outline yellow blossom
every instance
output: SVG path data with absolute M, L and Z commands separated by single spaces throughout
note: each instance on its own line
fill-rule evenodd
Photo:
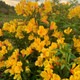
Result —
M 26 51 L 27 50 L 23 49 L 20 51 L 23 57 L 25 56 L 26 52 Z
M 49 24 L 49 22 L 47 20 L 48 17 L 47 16 L 43 16 L 41 19 L 41 21 L 45 23 L 45 24 Z
M 29 40 L 33 40 L 34 38 L 34 34 L 32 34 L 34 33 L 30 34 L 28 38 Z
M 32 54 L 33 51 L 31 47 L 27 47 L 26 50 L 26 52 L 25 52 L 27 56 L 31 54 Z
M 71 30 L 69 26 L 68 28 L 64 30 L 64 34 L 65 33 L 69 35 L 72 30 L 72 28 Z
M 47 1 L 45 0 L 44 7 L 44 12 L 47 13 L 51 11 L 52 10 L 51 1 Z
M 0 68 L 5 67 L 5 61 L 0 61 Z
M 43 59 L 40 55 L 35 63 L 36 66 L 42 67 L 43 65 Z
M 70 80 L 66 78 L 64 79 L 61 80 Z
M 14 78 L 13 79 L 19 80 L 23 79 L 21 77 L 21 74 L 15 74 Z
M 45 41 L 41 41 L 39 45 L 35 46 L 35 49 L 39 51 L 39 52 L 43 50 L 41 49 L 43 49 L 45 45 Z
M 55 29 L 53 30 L 57 29 L 56 23 L 52 21 L 51 23 L 50 30 L 52 30 Z
M 47 48 L 43 48 L 42 51 L 43 57 L 45 58 L 49 57 L 49 50 Z
M 68 15 L 69 20 L 70 19 L 76 16 L 78 16 L 80 19 L 80 6 L 77 6 L 73 9 L 71 9 Z
M 52 49 L 56 49 L 57 47 L 57 43 L 53 42 L 52 43 L 50 47 L 49 46 L 50 51 Z
M 30 70 L 28 66 L 26 66 L 25 69 L 26 73 L 30 72 Z
M 3 33 L 1 28 L 0 31 L 0 36 L 3 36 Z
M 49 69 L 48 70 L 42 71 L 40 75 L 42 76 L 44 80 L 50 80 L 53 76 L 53 70 Z
M 43 27 L 44 26 L 39 26 L 38 35 L 39 33 L 40 37 L 42 37 L 46 35 L 48 31 L 48 30 Z
M 51 80 L 61 80 L 60 76 L 56 74 L 53 74 Z
M 53 34 L 51 35 L 57 38 L 59 38 L 63 36 L 64 36 L 62 32 L 57 30 L 54 30 Z
M 60 38 L 57 39 L 57 42 L 58 44 L 62 44 L 63 46 L 65 38 L 60 37 Z

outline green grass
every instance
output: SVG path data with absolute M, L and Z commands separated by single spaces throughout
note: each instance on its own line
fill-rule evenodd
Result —
M 0 17 L 0 21 L 3 21 L 3 17 Z
M 3 26 L 4 22 L 9 22 L 10 20 L 17 19 L 24 19 L 26 18 L 21 15 L 19 16 L 16 14 L 11 14 L 7 15 L 3 14 L 0 14 L 0 28 Z
M 26 19 L 21 15 L 19 16 L 15 14 L 11 14 L 7 15 L 4 14 L 0 14 L 0 21 L 7 22 L 14 19 Z

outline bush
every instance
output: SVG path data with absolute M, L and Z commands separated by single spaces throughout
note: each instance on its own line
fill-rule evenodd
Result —
M 76 4 L 77 6 L 77 3 L 70 2 L 64 3 L 59 3 L 59 1 L 45 1 L 45 3 L 40 5 L 39 6 L 37 2 L 26 2 L 26 0 L 21 0 L 20 3 L 17 4 L 15 8 L 16 13 L 19 15 L 22 15 L 27 18 L 23 19 L 15 19 L 9 22 L 5 22 L 2 28 L 1 30 L 0 28 L 0 36 L 5 38 L 4 39 L 3 41 L 0 41 L 0 70 L 1 68 L 0 75 L 1 79 L 7 80 L 5 79 L 12 80 L 14 79 L 19 80 L 74 80 L 80 80 L 80 75 L 79 77 L 80 71 L 80 47 L 80 23 L 79 25 L 80 19 L 80 14 L 79 16 L 80 11 L 80 7 L 78 6 L 74 8 L 71 8 Z

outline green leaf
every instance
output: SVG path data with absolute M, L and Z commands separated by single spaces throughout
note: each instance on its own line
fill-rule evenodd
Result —
M 69 71 L 70 69 L 70 67 L 68 66 L 66 66 Z
M 68 65 L 72 65 L 76 62 L 73 62 Z
M 75 32 L 77 32 L 79 31 L 75 28 L 74 27 Z
M 69 53 L 68 59 L 68 63 L 70 61 L 71 57 L 71 53 Z
M 60 43 L 61 48 L 62 48 L 62 44 Z
M 58 49 L 53 49 L 50 51 L 61 51 Z
M 71 54 L 71 59 L 76 59 L 76 56 L 73 54 Z
M 64 63 L 61 67 L 61 71 L 65 66 Z
M 66 28 L 70 25 L 63 25 L 64 28 Z
M 58 52 L 55 54 L 53 55 L 57 55 L 56 56 L 61 54 L 62 53 Z

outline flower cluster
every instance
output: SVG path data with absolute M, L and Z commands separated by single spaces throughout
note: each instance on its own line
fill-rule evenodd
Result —
M 13 79 L 22 80 L 29 80 L 27 79 L 34 80 L 38 80 L 36 79 L 40 78 L 40 80 L 78 80 L 80 79 L 80 58 L 77 53 L 80 53 L 80 39 L 78 39 L 80 35 L 78 34 L 74 34 L 74 29 L 72 26 L 75 26 L 76 29 L 75 30 L 78 30 L 77 26 L 79 27 L 80 24 L 76 23 L 76 27 L 73 23 L 71 18 L 76 16 L 79 11 L 79 8 L 80 7 L 72 9 L 72 13 L 71 10 L 69 13 L 70 4 L 69 2 L 65 3 L 60 3 L 52 1 L 45 1 L 45 3 L 40 5 L 39 6 L 37 2 L 26 2 L 26 0 L 21 0 L 20 3 L 17 4 L 15 8 L 17 14 L 20 15 L 22 15 L 26 18 L 24 19 L 15 19 L 9 22 L 5 22 L 2 28 L 1 30 L 0 28 L 0 37 L 4 37 L 5 40 L 4 41 L 0 41 L 0 68 L 5 67 L 4 72 L 6 74 L 8 74 L 8 72 Z M 72 17 L 70 16 L 76 9 L 78 10 Z M 69 16 L 69 19 L 66 17 Z M 79 20 L 76 21 L 79 22 Z M 9 39 L 10 41 L 10 42 L 8 41 Z
M 80 11 L 80 6 L 78 6 L 73 9 L 71 9 L 68 15 L 69 20 L 70 19 L 76 16 L 78 16 L 80 19 L 80 13 L 79 15 Z
M 73 38 L 74 44 L 75 49 L 76 47 L 77 52 L 79 52 L 80 54 L 80 39 L 76 39 L 75 37 Z
M 9 58 L 8 56 L 8 60 L 5 61 L 5 65 L 7 69 L 6 68 L 5 73 L 8 73 L 9 71 L 10 75 L 15 75 L 14 78 L 15 79 L 20 80 L 21 78 L 21 72 L 23 71 L 22 66 L 22 62 L 20 61 L 18 61 L 19 50 L 17 48 L 12 54 Z

